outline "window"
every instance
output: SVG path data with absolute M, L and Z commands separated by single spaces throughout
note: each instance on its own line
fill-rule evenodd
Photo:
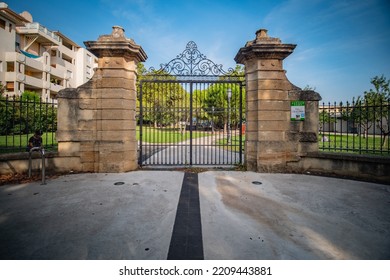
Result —
M 5 29 L 6 23 L 4 20 L 0 19 L 0 28 Z
M 12 30 L 12 25 L 13 24 L 9 23 L 9 32 L 13 31 Z
M 13 93 L 14 89 L 14 82 L 6 82 L 6 90 L 8 91 L 12 91 Z
M 0 72 L 3 72 L 3 61 L 0 61 Z
M 90 65 L 92 62 L 92 58 L 88 53 L 87 55 L 87 61 Z
M 7 72 L 14 72 L 15 70 L 14 66 L 14 62 L 7 62 Z

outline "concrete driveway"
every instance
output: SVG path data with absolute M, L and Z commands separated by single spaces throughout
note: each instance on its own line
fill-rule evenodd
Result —
M 363 182 L 306 175 L 282 174 L 265 174 L 249 172 L 223 171 L 212 171 L 196 174 L 192 174 L 176 171 L 137 171 L 121 174 L 80 174 L 68 175 L 48 180 L 46 186 L 39 183 L 0 186 L 0 259 L 208 259 L 390 259 L 390 186 Z

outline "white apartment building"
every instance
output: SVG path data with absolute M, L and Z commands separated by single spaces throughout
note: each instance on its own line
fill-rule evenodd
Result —
M 93 54 L 70 39 L 60 32 L 52 31 L 34 21 L 30 13 L 26 12 L 19 14 L 10 9 L 6 3 L 0 1 L 0 80 L 6 87 L 6 93 L 11 96 L 20 94 L 27 90 L 36 92 L 45 100 L 55 99 L 58 92 L 62 89 L 70 87 L 77 87 L 88 81 L 93 75 L 93 70 L 97 65 L 97 59 Z

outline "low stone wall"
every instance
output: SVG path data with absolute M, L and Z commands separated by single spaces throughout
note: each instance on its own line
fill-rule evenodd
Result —
M 0 155 L 0 175 L 23 174 L 28 174 L 29 160 L 29 152 L 21 152 L 23 153 L 8 154 Z M 47 152 L 45 155 L 45 160 L 46 164 L 45 167 L 46 173 L 63 173 L 62 167 L 69 163 L 69 159 L 65 158 L 60 158 L 57 152 Z M 33 173 L 40 172 L 42 163 L 40 153 L 32 153 L 32 169 Z
M 302 157 L 300 161 L 287 163 L 291 172 L 302 173 L 310 172 L 314 174 L 325 175 L 337 177 L 344 177 L 354 179 L 371 181 L 390 185 L 390 162 L 389 158 L 360 155 L 343 154 L 319 152 L 312 152 Z M 4 155 L 0 155 L 0 175 L 19 174 L 28 174 L 28 158 L 29 154 L 26 152 Z M 46 153 L 46 172 L 51 173 L 63 173 L 63 168 L 66 164 L 73 165 L 69 158 L 59 157 L 58 153 L 52 152 Z M 34 153 L 32 167 L 33 172 L 39 172 L 41 168 L 41 159 L 39 153 Z M 73 170 L 69 168 L 68 170 Z
M 390 159 L 385 157 L 336 153 L 316 152 L 306 154 L 299 162 L 291 162 L 287 164 L 291 169 L 291 171 L 300 173 L 311 172 L 317 174 L 328 175 L 338 177 L 344 177 L 353 179 L 364 180 L 387 184 L 390 184 Z

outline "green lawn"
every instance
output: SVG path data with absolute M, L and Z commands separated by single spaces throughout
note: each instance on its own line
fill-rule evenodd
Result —
M 184 141 L 189 140 L 190 136 L 190 132 L 185 130 L 182 134 L 179 129 L 165 128 L 153 128 L 144 126 L 143 137 L 143 142 L 154 143 L 158 144 L 165 143 L 176 143 Z M 26 135 L 15 135 L 14 137 L 10 136 L 0 136 L 0 153 L 24 152 L 27 145 L 28 139 L 34 134 L 30 134 Z M 43 142 L 44 146 L 49 150 L 57 150 L 57 143 L 55 137 L 55 133 L 50 132 L 42 134 Z M 193 131 L 192 136 L 196 138 L 207 136 L 210 134 L 203 131 Z M 141 139 L 140 138 L 139 127 L 137 127 L 137 140 Z
M 361 136 L 351 135 L 339 135 L 325 134 L 329 141 L 325 142 L 321 141 L 322 134 L 320 136 L 319 145 L 320 151 L 341 152 L 368 154 L 377 154 L 390 155 L 390 143 L 387 137 L 384 147 L 381 147 L 381 141 L 380 137 L 368 136 L 366 139 Z M 188 131 L 181 133 L 179 129 L 167 128 L 153 128 L 144 126 L 143 137 L 143 142 L 159 144 L 166 143 L 176 143 L 189 140 L 190 132 Z M 29 138 L 32 134 L 28 135 L 2 136 L 0 136 L 0 153 L 24 152 Z M 226 149 L 238 152 L 239 148 L 239 136 L 232 136 L 231 143 L 228 144 L 226 138 L 218 140 L 215 144 L 222 146 Z M 42 135 L 44 145 L 47 150 L 57 150 L 57 143 L 54 132 L 49 132 Z M 193 138 L 203 137 L 211 135 L 210 132 L 198 131 L 193 131 Z M 137 127 L 137 140 L 140 140 L 139 127 Z M 242 139 L 243 143 L 242 146 L 244 150 L 245 135 L 243 135 Z
M 25 135 L 4 136 L 0 136 L 0 153 L 8 153 L 25 151 L 27 146 L 28 140 L 33 134 L 23 134 Z M 47 150 L 56 150 L 57 148 L 57 142 L 55 138 L 55 133 L 54 132 L 50 132 L 42 134 L 43 144 Z
M 319 146 L 320 150 L 326 151 L 339 152 L 359 153 L 366 154 L 380 154 L 389 155 L 390 151 L 389 149 L 390 145 L 388 137 L 384 146 L 382 148 L 381 138 L 378 136 L 369 136 L 365 138 L 361 135 L 359 136 L 350 134 L 348 135 L 340 135 L 324 134 L 328 138 L 328 142 L 322 142 L 322 135 L 320 135 Z M 361 152 L 358 151 L 361 150 Z
M 369 138 L 363 138 L 362 136 L 344 135 L 330 135 L 326 134 L 330 142 L 323 142 L 319 139 L 319 144 L 320 150 L 324 151 L 339 152 L 355 153 L 368 154 L 377 154 L 390 155 L 390 141 L 387 137 L 384 147 L 381 148 L 381 141 L 380 137 L 367 136 Z M 226 149 L 231 150 L 238 152 L 239 148 L 239 137 L 234 135 L 231 139 L 231 144 L 228 144 L 226 138 L 218 140 L 216 144 L 222 146 Z M 245 134 L 242 138 L 243 143 L 242 146 L 244 150 Z
M 155 128 L 143 126 L 143 142 L 159 144 L 166 143 L 176 143 L 184 141 L 189 140 L 190 136 L 190 132 L 185 130 L 183 134 L 179 129 L 169 128 Z M 192 138 L 197 138 L 206 136 L 210 135 L 209 133 L 202 131 L 192 131 Z M 140 138 L 140 129 L 137 125 L 137 140 L 141 139 Z

